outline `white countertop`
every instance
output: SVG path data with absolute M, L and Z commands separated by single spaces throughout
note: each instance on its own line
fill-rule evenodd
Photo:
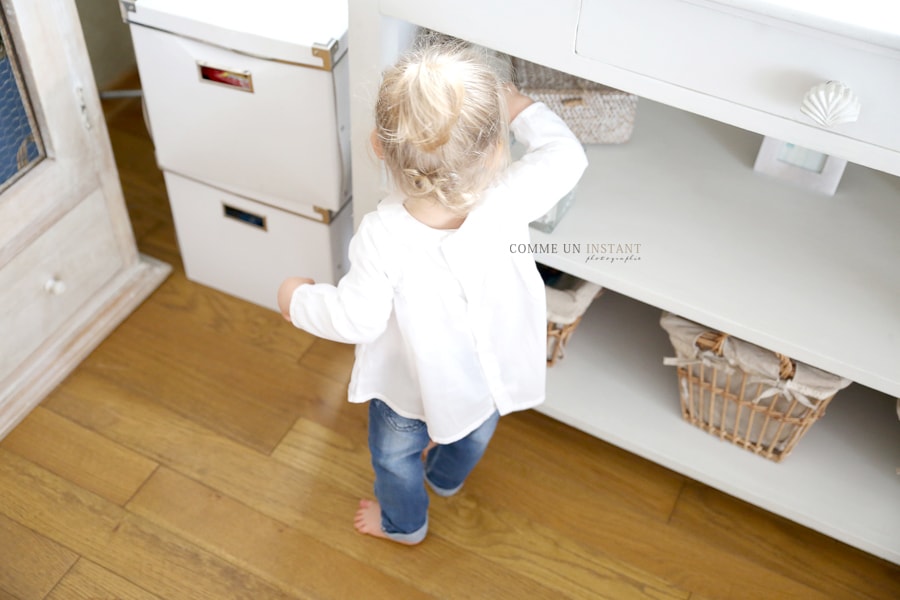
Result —
M 895 49 L 900 50 L 900 3 L 890 0 L 712 0 L 706 3 L 723 5 L 756 13 Z

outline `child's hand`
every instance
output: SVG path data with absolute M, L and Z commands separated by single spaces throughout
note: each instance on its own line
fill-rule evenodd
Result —
M 522 94 L 512 83 L 508 83 L 505 87 L 504 93 L 508 109 L 509 121 L 512 122 L 519 113 L 534 102 L 531 98 Z
M 312 284 L 316 283 L 312 279 L 300 277 L 289 277 L 281 284 L 278 290 L 277 297 L 278 306 L 284 318 L 289 321 L 291 320 L 290 313 L 290 309 L 291 299 L 294 292 L 299 286 L 306 284 Z

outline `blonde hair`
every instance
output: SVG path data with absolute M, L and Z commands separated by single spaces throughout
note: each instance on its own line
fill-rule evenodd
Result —
M 403 56 L 397 64 L 384 73 L 376 104 L 376 134 L 387 169 L 396 187 L 409 197 L 433 199 L 451 210 L 464 213 L 471 209 L 502 167 L 508 163 L 509 149 L 508 120 L 501 79 L 479 49 L 460 42 L 444 41 L 439 43 L 423 44 Z

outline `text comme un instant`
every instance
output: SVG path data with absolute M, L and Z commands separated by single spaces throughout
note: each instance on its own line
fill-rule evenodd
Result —
M 521 243 L 519 244 L 510 244 L 509 249 L 510 253 L 533 254 L 579 254 L 583 253 L 592 254 L 639 254 L 641 243 Z

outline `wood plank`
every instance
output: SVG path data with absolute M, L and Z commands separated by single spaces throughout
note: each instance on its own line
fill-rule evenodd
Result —
M 484 461 L 472 476 L 477 478 L 503 477 L 511 481 L 525 481 L 537 469 L 543 476 L 529 485 L 540 485 L 549 492 L 555 492 L 554 505 L 569 503 L 574 507 L 592 506 L 591 512 L 578 514 L 577 522 L 582 523 L 594 513 L 624 512 L 631 516 L 665 522 L 669 519 L 684 481 L 683 477 L 647 461 L 641 461 L 632 455 L 534 412 L 504 416 Z M 355 487 L 362 489 L 371 484 L 372 475 L 367 452 L 367 428 L 365 419 L 333 421 L 325 425 L 300 417 L 272 454 L 277 459 L 311 474 L 319 474 L 336 482 L 353 482 Z M 557 451 L 565 456 L 566 460 L 558 460 Z
M 318 338 L 303 355 L 300 362 L 303 366 L 329 377 L 345 385 L 349 384 L 355 353 L 355 346 Z M 299 333 L 303 332 L 294 328 Z
M 273 458 L 304 472 L 335 483 L 351 490 L 362 490 L 371 489 L 373 484 L 373 475 L 367 441 L 367 429 L 365 421 L 359 421 L 360 425 L 353 435 L 345 433 L 346 427 L 334 428 L 322 425 L 300 417 L 272 454 Z
M 227 341 L 228 345 L 239 351 L 263 351 L 275 364 L 294 364 L 318 340 L 314 336 L 293 327 L 275 312 L 190 281 L 183 277 L 176 277 L 159 291 L 154 302 L 147 305 L 145 310 L 135 314 L 134 322 L 161 335 L 176 336 L 187 331 L 194 333 L 198 329 L 212 333 Z
M 92 562 L 81 558 L 46 598 L 46 600 L 163 600 L 158 596 L 150 593 L 133 584 L 127 580 Z
M 0 443 L 0 447 L 9 450 L 87 490 L 91 491 L 116 504 L 124 505 L 157 467 L 156 463 L 66 419 L 42 407 L 38 407 Z
M 559 424 L 546 424 L 547 416 L 525 413 L 505 418 L 483 462 L 473 474 L 470 483 L 478 485 L 478 497 L 501 510 L 514 511 L 551 529 L 562 539 L 568 539 L 669 582 L 677 587 L 715 597 L 742 598 L 779 597 L 827 598 L 807 586 L 738 554 L 717 552 L 707 539 L 687 531 L 677 531 L 668 525 L 669 511 L 675 508 L 683 480 L 680 475 L 659 473 L 661 467 Z M 557 458 L 558 466 L 548 464 L 541 454 Z M 648 479 L 644 485 L 633 478 L 634 474 Z M 529 477 L 528 468 L 540 473 L 541 477 Z M 729 577 L 709 576 L 727 571 Z M 522 484 L 527 481 L 527 493 L 522 493 Z
M 141 307 L 124 326 L 104 343 L 105 352 L 90 357 L 82 366 L 117 380 L 139 362 L 143 367 L 129 374 L 129 386 L 143 394 L 154 397 L 173 410 L 262 452 L 269 452 L 284 435 L 300 411 L 322 411 L 327 419 L 331 407 L 346 400 L 346 383 L 337 382 L 297 363 L 299 358 L 312 342 L 312 338 L 295 330 L 275 313 L 217 293 L 207 295 L 194 284 L 173 275 L 157 295 L 159 302 Z M 234 343 L 235 336 L 245 336 L 244 343 Z
M 0 513 L 139 585 L 150 591 L 166 598 L 190 600 L 262 599 L 285 600 L 289 597 L 242 570 L 198 548 L 192 544 L 139 517 L 128 513 L 120 507 L 76 486 L 6 450 L 0 449 Z
M 302 598 L 386 598 L 410 599 L 430 597 L 404 581 L 394 578 L 311 537 L 286 524 L 266 516 L 237 501 L 163 467 L 128 505 L 128 509 L 173 531 L 185 538 L 258 576 L 286 592 Z
M 74 552 L 0 514 L 0 591 L 0 599 L 5 593 L 20 600 L 41 600 L 65 574 L 76 561 L 78 557 Z
M 128 447 L 145 454 L 181 473 L 331 546 L 392 576 L 421 585 L 424 592 L 441 596 L 454 588 L 473 597 L 500 597 L 559 598 L 558 592 L 494 564 L 466 548 L 461 548 L 436 535 L 414 548 L 362 536 L 353 529 L 352 520 L 359 498 L 370 494 L 370 489 L 338 489 L 325 480 L 302 472 L 216 434 L 146 399 L 118 388 L 86 371 L 79 371 L 46 402 L 49 408 Z M 358 411 L 366 407 L 344 403 L 343 410 Z M 466 573 L 463 582 L 459 573 Z
M 527 519 L 514 510 L 497 509 L 484 497 L 479 502 L 480 480 L 474 477 L 457 497 L 446 499 L 435 497 L 430 510 L 430 535 L 442 537 L 461 547 L 471 549 L 486 560 L 571 597 L 634 598 L 687 598 L 688 592 L 669 585 L 664 581 L 627 564 L 608 558 L 602 550 L 587 548 L 557 535 L 556 531 L 546 527 L 538 520 Z M 351 490 L 371 484 L 372 476 L 367 453 L 359 451 L 362 443 L 300 419 L 272 456 L 333 484 Z M 479 491 L 469 495 L 469 486 Z M 583 514 L 569 515 L 580 520 Z M 513 539 L 518 540 L 515 545 L 508 543 Z
M 135 97 L 101 98 L 101 105 L 108 128 L 113 129 L 125 129 L 130 122 L 137 120 L 136 117 L 142 118 L 141 98 Z M 141 86 L 140 78 L 137 71 L 134 69 L 129 72 L 122 74 L 113 81 L 103 86 L 105 90 L 139 90 Z M 145 127 L 139 134 L 145 137 L 148 135 Z
M 561 502 L 565 497 L 573 507 L 591 506 L 604 515 L 623 513 L 628 516 L 662 523 L 669 519 L 685 480 L 682 476 L 534 411 L 528 411 L 504 416 L 491 444 L 492 472 L 510 479 L 527 480 L 535 469 L 543 474 L 535 484 L 557 494 Z
M 235 369 L 227 356 L 229 349 L 221 344 L 206 346 L 196 343 L 186 343 L 191 349 L 163 343 L 152 333 L 131 331 L 125 334 L 111 336 L 105 343 L 107 352 L 100 357 L 90 357 L 81 367 L 115 382 L 123 372 L 130 372 L 126 383 L 130 388 L 152 397 L 172 410 L 240 443 L 264 453 L 269 452 L 285 434 L 294 419 L 290 412 L 269 406 L 260 406 L 257 402 L 256 393 L 264 397 L 268 389 L 253 390 L 245 375 Z M 290 392 L 284 388 L 274 392 L 283 396 Z M 134 364 L 140 364 L 140 369 L 134 369 Z
M 126 200 L 126 204 L 136 240 L 141 239 L 156 228 L 171 223 L 171 216 L 162 173 L 156 166 L 152 142 L 145 137 L 140 137 L 120 129 L 110 129 L 110 137 Z
M 82 367 L 117 381 L 123 372 L 129 372 L 128 385 L 131 389 L 152 397 L 173 410 L 261 452 L 269 452 L 286 432 L 305 398 L 345 394 L 338 384 L 294 365 L 283 366 L 291 374 L 282 379 L 269 374 L 274 368 L 266 355 L 228 342 L 227 337 L 211 334 L 202 329 L 183 330 L 183 335 L 163 335 L 148 327 L 141 327 L 140 319 L 146 319 L 147 315 L 137 315 L 127 324 L 128 329 L 119 331 L 104 342 L 107 352 L 87 359 Z M 290 380 L 311 382 L 308 387 L 290 386 Z M 247 374 L 267 373 L 257 378 Z M 136 364 L 142 365 L 138 371 L 132 367 Z
M 774 516 L 757 507 L 692 481 L 682 493 L 670 524 L 675 530 L 688 531 L 710 541 L 716 552 L 745 556 L 770 570 L 782 572 L 825 595 L 833 597 L 848 597 L 861 596 L 888 600 L 900 597 L 900 567 L 872 556 L 819 533 Z
M 541 520 L 532 519 L 516 511 L 499 508 L 492 504 L 492 494 L 472 482 L 468 488 L 448 500 L 436 498 L 432 508 L 433 532 L 460 546 L 472 549 L 485 559 L 519 573 L 523 577 L 548 585 L 565 597 L 622 599 L 629 598 L 688 598 L 689 592 L 637 566 L 618 559 L 606 550 L 603 543 L 582 544 L 564 535 Z
M 152 256 L 169 264 L 173 267 L 173 273 L 184 277 L 184 269 L 178 245 L 176 232 L 173 222 L 161 224 L 148 230 L 137 242 L 139 251 L 147 255 Z

